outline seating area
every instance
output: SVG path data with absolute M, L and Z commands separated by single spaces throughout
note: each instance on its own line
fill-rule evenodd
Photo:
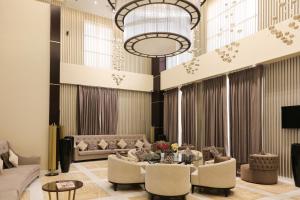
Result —
M 224 200 L 300 200 L 300 0 L 0 0 L 0 7 L 0 182 L 0 200 Z

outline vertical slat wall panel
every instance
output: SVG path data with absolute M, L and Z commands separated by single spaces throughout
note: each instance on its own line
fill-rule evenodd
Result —
M 77 87 L 78 86 L 74 85 L 61 84 L 60 87 L 60 123 L 64 128 L 64 132 L 65 136 L 73 135 L 77 135 L 77 117 L 76 119 L 77 113 Z
M 281 107 L 283 106 L 300 104 L 300 57 L 297 57 L 272 64 L 265 68 L 264 103 L 264 113 L 263 142 L 263 149 L 268 152 L 277 153 L 280 157 L 280 176 L 292 177 L 290 154 L 290 145 L 295 142 L 299 142 L 299 136 L 300 132 L 296 130 L 287 130 L 281 128 Z M 259 30 L 267 28 L 270 26 L 285 20 L 295 15 L 300 14 L 300 2 L 291 0 L 280 1 L 278 0 L 259 0 Z M 280 2 L 286 3 L 280 5 Z
M 113 28 L 114 24 L 113 20 L 72 9 L 64 7 L 62 7 L 61 38 L 62 36 L 62 53 L 61 51 L 62 62 L 83 65 L 84 63 L 84 21 L 87 20 L 93 23 L 98 24 L 109 27 L 114 31 L 113 35 L 122 40 L 122 32 L 115 28 Z M 151 74 L 151 59 L 140 57 L 127 53 L 124 49 L 120 50 L 124 53 L 124 60 L 122 60 L 122 64 L 120 64 L 119 69 L 123 71 L 128 71 L 138 73 Z M 113 53 L 115 54 L 120 52 L 114 50 Z M 112 59 L 119 56 L 114 55 Z
M 279 0 L 259 0 L 259 9 L 258 7 L 259 13 L 259 29 L 261 30 L 269 27 L 270 26 L 285 20 L 291 17 L 300 13 L 300 1 L 296 0 L 283 0 L 285 1 Z M 281 5 L 280 4 L 281 2 L 286 3 Z
M 296 57 L 294 58 L 278 62 L 265 67 L 264 82 L 264 121 L 263 148 L 266 152 L 277 153 L 280 157 L 280 164 L 279 175 L 286 177 L 292 177 L 291 162 L 290 158 L 291 156 L 290 148 L 292 143 L 300 142 L 300 129 L 281 129 L 281 107 L 283 106 L 300 105 L 300 57 Z
M 149 139 L 150 134 L 151 122 L 151 93 L 140 92 L 120 90 L 118 93 L 118 117 L 117 134 L 146 134 Z

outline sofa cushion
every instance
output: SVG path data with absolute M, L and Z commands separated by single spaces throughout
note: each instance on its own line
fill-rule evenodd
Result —
M 220 153 L 215 146 L 210 147 L 210 150 L 209 150 L 211 154 L 213 157 L 214 158 L 221 155 Z
M 14 167 L 18 167 L 18 157 L 10 148 L 9 153 L 9 160 L 11 164 L 13 164 Z
M 112 140 L 110 141 L 109 142 L 108 148 L 112 150 L 115 149 L 119 148 L 117 146 L 117 141 L 116 140 Z
M 127 144 L 127 148 L 130 149 L 135 149 L 136 147 L 135 146 L 136 140 L 132 139 L 125 139 L 125 141 Z
M 77 146 L 79 149 L 79 150 L 83 151 L 87 150 L 88 144 L 86 144 L 82 139 L 82 142 L 81 140 Z
M 1 154 L 1 158 L 3 161 L 4 165 L 4 169 L 7 169 L 15 167 L 13 165 L 9 160 L 9 152 L 5 152 L 7 153 L 3 153 Z
M 15 168 L 5 169 L 0 179 L 0 193 L 2 193 L 2 191 L 13 191 L 15 190 L 19 192 L 16 194 L 21 194 L 28 184 L 29 183 L 34 179 L 37 174 L 39 174 L 40 166 L 38 165 L 21 165 Z
M 144 144 L 142 141 L 138 140 L 137 139 L 135 146 L 136 147 L 140 149 L 143 148 Z
M 105 150 L 108 146 L 108 144 L 105 140 L 101 139 L 102 140 L 98 143 L 98 147 L 103 150 Z
M 127 145 L 127 143 L 122 139 L 116 144 L 122 149 L 124 149 Z

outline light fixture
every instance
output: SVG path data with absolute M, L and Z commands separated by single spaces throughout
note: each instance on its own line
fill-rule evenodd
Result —
M 200 6 L 204 4 L 205 0 L 200 1 L 198 0 L 191 1 L 183 0 L 108 0 L 113 9 L 116 10 L 115 19 L 115 23 L 118 28 L 124 32 L 123 37 L 125 50 L 132 54 L 145 57 L 168 57 L 177 55 L 186 51 L 191 47 L 191 29 L 197 26 L 200 20 L 200 12 L 197 6 Z

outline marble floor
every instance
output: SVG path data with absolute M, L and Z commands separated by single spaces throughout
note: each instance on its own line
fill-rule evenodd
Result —
M 76 200 L 99 200 L 97 199 L 105 200 L 147 200 L 148 196 L 142 187 L 130 187 L 122 188 L 118 191 L 114 191 L 111 184 L 107 180 L 107 161 L 91 161 L 93 162 L 72 163 L 69 173 L 62 173 L 54 177 L 49 177 L 43 176 L 33 182 L 26 190 L 23 194 L 21 200 L 48 200 L 48 194 L 41 190 L 41 186 L 45 183 L 57 180 L 64 180 L 73 179 L 80 180 L 84 183 L 84 187 L 78 190 L 76 194 Z M 187 200 L 216 200 L 220 199 L 235 200 L 239 199 L 248 200 L 300 200 L 300 188 L 296 188 L 293 184 L 287 181 L 280 180 L 278 184 L 276 185 L 269 186 L 253 184 L 245 182 L 237 178 L 237 185 L 231 192 L 230 196 L 226 198 L 221 194 L 200 193 L 196 189 L 196 192 L 187 196 Z M 67 193 L 60 193 L 60 199 L 67 199 Z M 56 199 L 53 194 L 53 199 Z

